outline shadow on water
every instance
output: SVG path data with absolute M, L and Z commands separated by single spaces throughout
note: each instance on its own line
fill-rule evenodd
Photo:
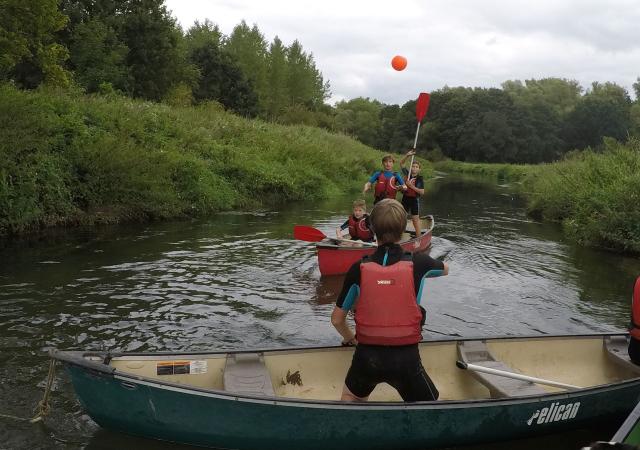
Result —
M 343 276 L 320 278 L 313 244 L 292 239 L 293 224 L 310 224 L 329 234 L 347 217 L 353 198 L 347 197 L 313 205 L 298 204 L 281 210 L 244 213 L 222 213 L 208 219 L 48 232 L 38 237 L 3 243 L 0 249 L 0 397 L 5 413 L 28 418 L 42 395 L 47 369 L 45 351 L 53 346 L 64 349 L 163 350 L 197 350 L 337 344 L 339 339 L 329 320 L 332 305 L 342 286 Z M 436 215 L 432 256 L 445 259 L 451 266 L 451 275 L 426 284 L 427 320 L 424 337 L 580 333 L 623 329 L 627 323 L 631 282 L 640 271 L 638 259 L 580 248 L 565 240 L 557 225 L 534 222 L 526 216 L 523 204 L 510 188 L 472 179 L 445 177 L 428 184 L 422 212 Z M 55 377 L 52 413 L 45 426 L 0 420 L 0 448 L 178 449 L 182 447 L 134 438 L 102 430 L 84 414 L 65 375 L 60 370 Z M 583 438 L 557 437 L 541 441 L 518 441 L 518 448 L 546 447 L 550 450 L 578 448 Z M 481 447 L 496 450 L 514 447 L 499 445 Z M 610 433 L 599 432 L 598 438 L 608 438 Z

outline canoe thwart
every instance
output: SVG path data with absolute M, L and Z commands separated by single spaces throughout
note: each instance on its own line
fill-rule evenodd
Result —
M 264 361 L 264 357 L 262 353 L 239 353 L 235 354 L 228 354 L 226 360 L 223 377 L 224 387 L 226 391 L 249 395 L 275 396 L 271 378 Z
M 632 362 L 628 354 L 628 339 L 624 336 L 607 336 L 604 340 L 604 346 L 609 359 L 619 365 L 635 373 L 640 373 L 640 367 Z
M 492 398 L 501 398 L 528 395 L 536 395 L 547 394 L 547 392 L 532 382 L 514 379 L 501 376 L 473 371 L 472 375 L 478 381 L 488 388 Z M 460 341 L 457 345 L 458 355 L 463 362 L 517 374 L 518 372 L 501 361 L 495 359 L 487 347 L 485 341 Z

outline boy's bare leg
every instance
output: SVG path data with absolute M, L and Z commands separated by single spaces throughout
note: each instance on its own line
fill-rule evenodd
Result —
M 353 394 L 348 388 L 346 385 L 343 385 L 342 395 L 341 397 L 341 401 L 360 402 L 364 402 L 368 401 L 369 396 L 365 397 L 358 397 Z
M 412 215 L 411 217 L 413 225 L 415 230 L 416 236 L 417 237 L 421 236 L 421 223 L 420 219 L 418 215 Z

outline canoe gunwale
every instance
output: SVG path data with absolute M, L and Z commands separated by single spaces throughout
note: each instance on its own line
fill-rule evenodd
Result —
M 161 389 L 175 391 L 188 394 L 216 398 L 225 400 L 295 407 L 384 410 L 480 407 L 490 405 L 500 405 L 523 404 L 535 402 L 561 400 L 583 395 L 626 388 L 627 386 L 640 383 L 639 377 L 584 388 L 569 392 L 551 392 L 547 394 L 538 394 L 500 398 L 424 401 L 409 403 L 398 401 L 372 401 L 365 403 L 347 403 L 337 400 L 301 399 L 292 397 L 266 396 L 236 393 L 218 389 L 210 389 L 160 380 L 122 372 L 108 365 L 109 359 L 117 357 L 177 357 L 210 355 L 219 356 L 229 353 L 282 352 L 292 351 L 296 352 L 308 350 L 324 350 L 331 351 L 339 349 L 349 350 L 339 346 L 316 346 L 314 347 L 300 347 L 253 350 L 206 352 L 94 352 L 50 350 L 49 355 L 53 358 L 69 365 L 75 366 L 92 374 L 111 377 L 121 381 L 131 382 Z M 584 335 L 555 335 L 511 336 L 472 338 L 436 339 L 422 342 L 426 343 L 455 342 L 480 339 L 503 340 L 562 338 L 595 338 L 627 334 L 609 332 Z M 101 363 L 85 359 L 86 356 L 100 357 L 108 363 Z
M 406 241 L 400 242 L 400 245 L 404 245 L 418 241 L 420 241 L 425 237 L 429 235 L 433 231 L 435 224 L 435 220 L 433 215 L 427 215 L 420 218 L 423 219 L 429 219 L 431 224 L 428 229 L 423 230 L 422 234 Z M 352 247 L 348 246 L 342 246 L 338 244 L 321 243 L 317 243 L 316 246 L 317 249 L 355 251 L 360 251 L 364 248 L 355 246 Z

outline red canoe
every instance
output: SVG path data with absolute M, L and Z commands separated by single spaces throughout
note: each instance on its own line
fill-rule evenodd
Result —
M 334 240 L 328 239 L 316 245 L 320 272 L 322 276 L 333 275 L 337 275 L 346 273 L 353 263 L 366 256 L 374 253 L 376 247 L 368 247 L 350 246 L 342 244 Z M 415 237 L 411 234 L 413 227 L 411 221 L 408 221 L 406 237 L 400 244 L 405 251 L 413 252 L 417 252 L 425 250 L 431 246 L 432 232 L 435 223 L 433 216 L 429 215 L 421 218 L 423 228 L 421 237 Z

